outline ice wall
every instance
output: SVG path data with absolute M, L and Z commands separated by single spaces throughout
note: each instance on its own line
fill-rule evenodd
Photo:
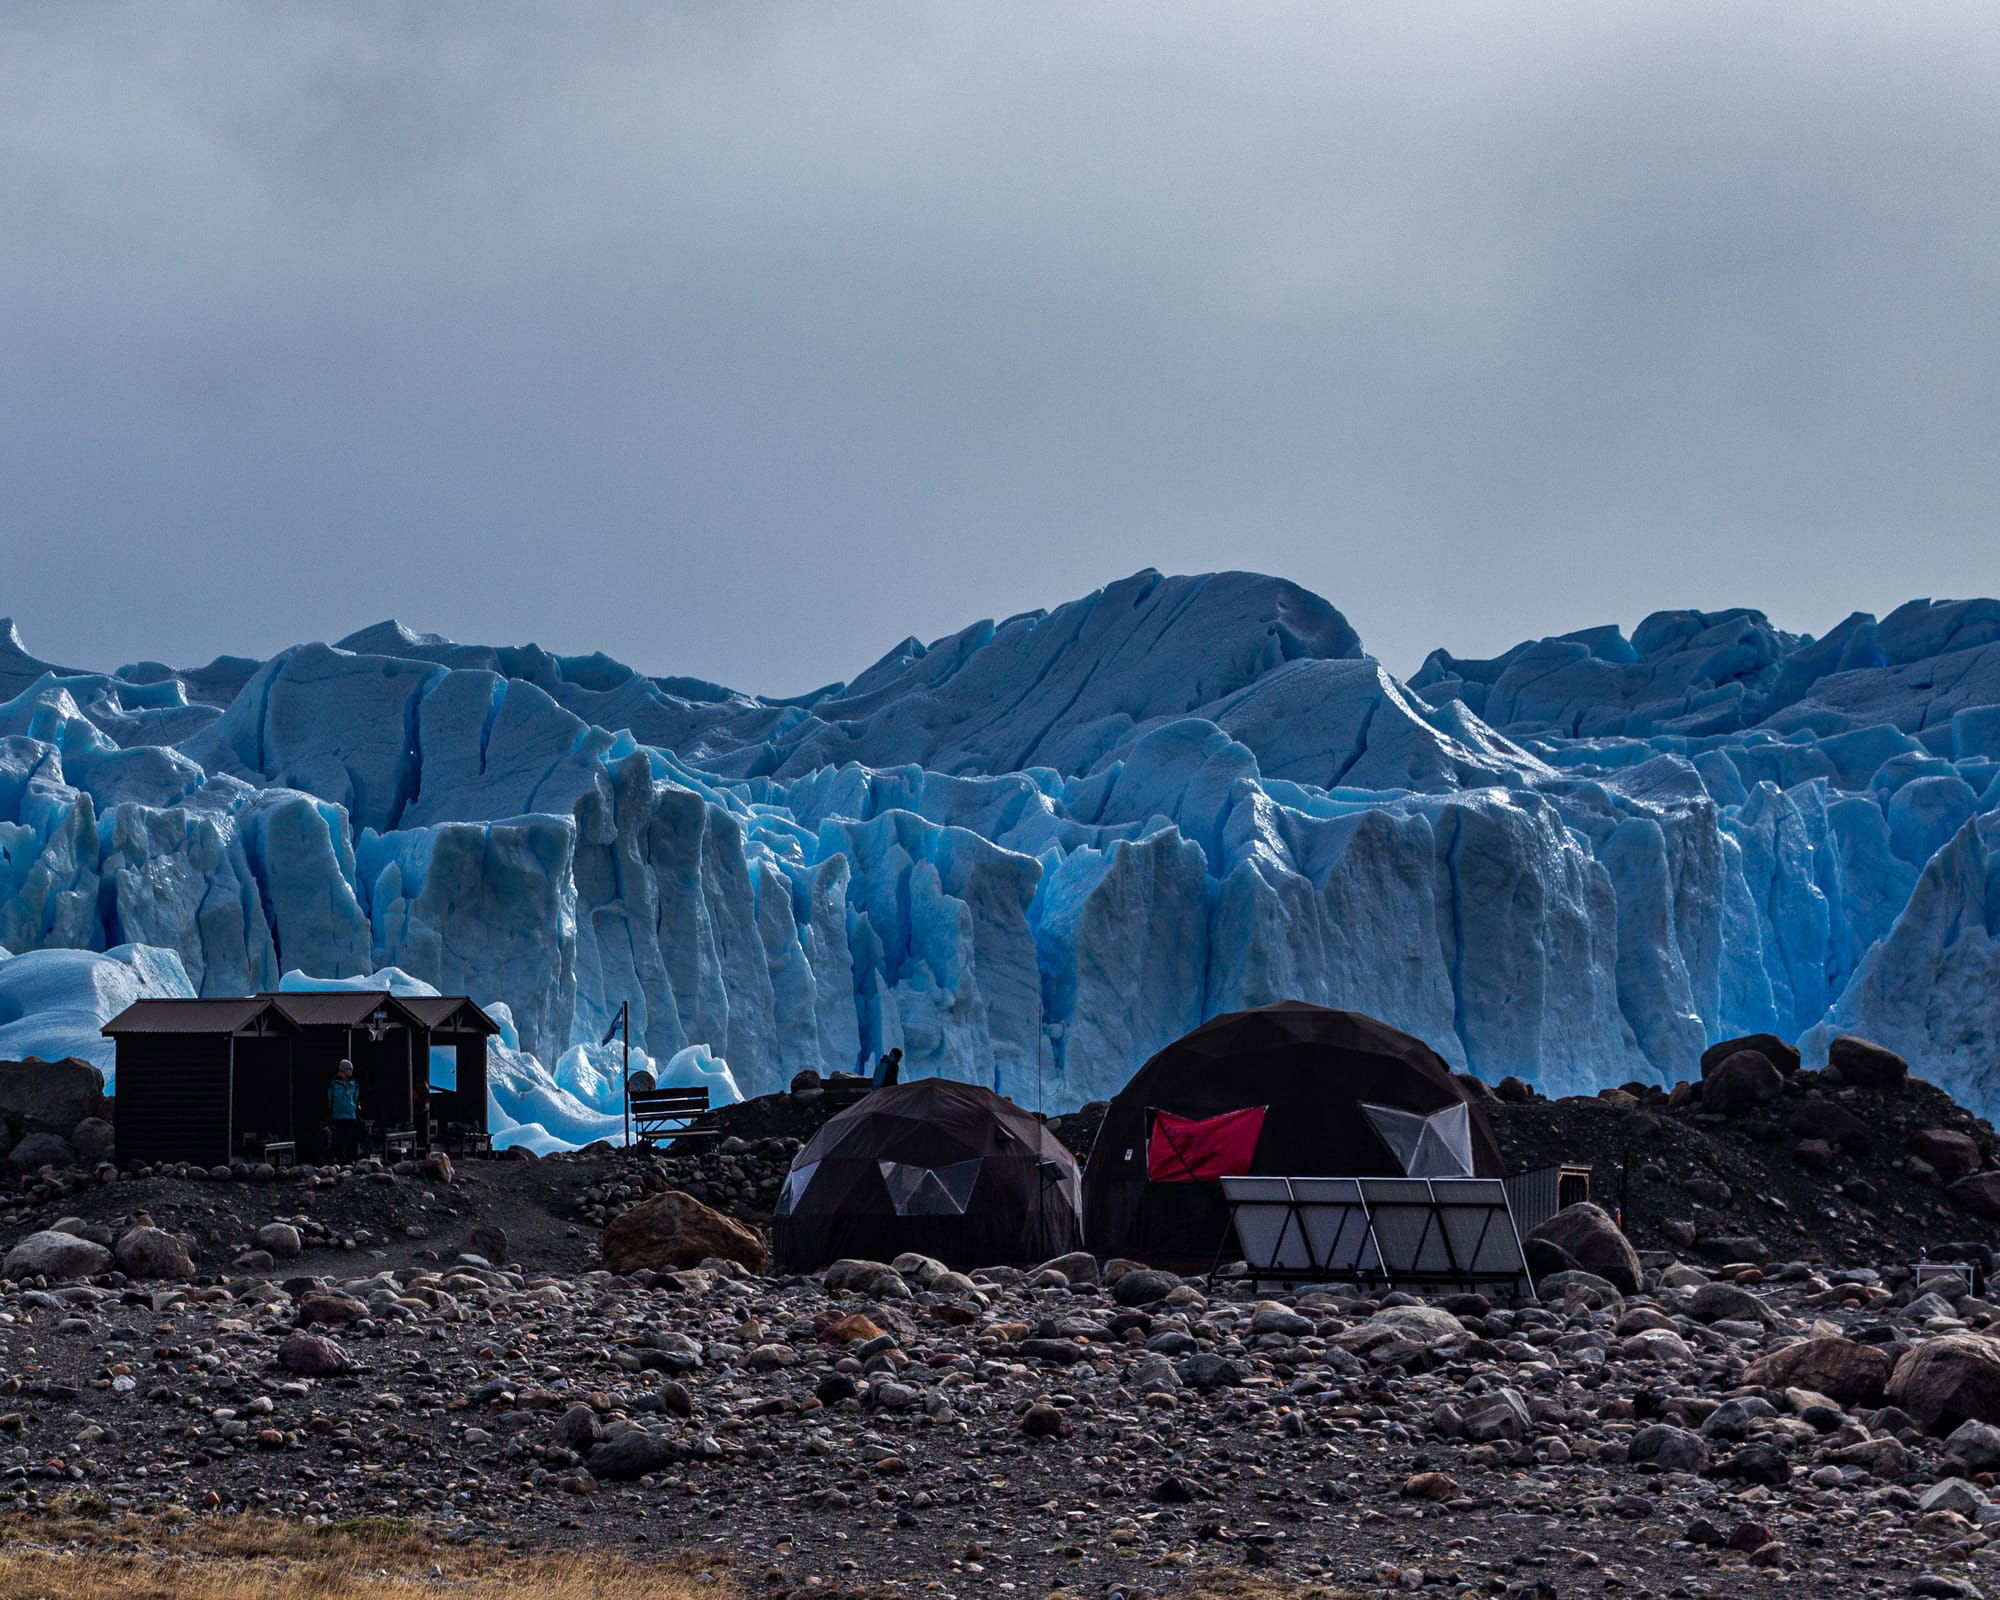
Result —
M 747 1095 L 901 1046 L 908 1071 L 970 1078 L 1052 1111 L 1112 1092 L 1152 1050 L 1218 1011 L 1291 996 L 1358 1008 L 1410 1029 L 1483 1077 L 1518 1073 L 1555 1093 L 1688 1076 L 1707 1041 L 1749 1030 L 1818 1038 L 1832 1025 L 1906 1041 L 1982 1108 L 2000 1098 L 1975 999 L 1995 924 L 1981 888 L 2000 804 L 2000 603 L 1916 601 L 1880 621 L 1857 614 L 1820 641 L 1779 632 L 1755 611 L 1659 613 L 1632 631 L 1598 628 L 1473 662 L 1437 652 L 1407 686 L 1367 658 L 1340 613 L 1296 586 L 1245 574 L 1173 579 L 1148 572 L 1067 605 L 896 648 L 854 682 L 779 701 L 528 647 L 463 646 L 386 623 L 340 642 L 179 672 L 151 663 L 104 675 L 54 667 L 0 634 L 0 944 L 15 950 L 159 947 L 204 995 L 268 988 L 292 968 L 335 979 L 387 969 L 508 1006 L 527 1070 L 509 1118 L 554 1143 L 592 1135 L 591 1047 L 623 1001 L 648 1059 L 721 1060 Z

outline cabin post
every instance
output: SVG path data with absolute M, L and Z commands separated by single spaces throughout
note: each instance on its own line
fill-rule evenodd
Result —
M 234 1095 L 236 1076 L 236 1032 L 232 1031 L 229 1036 L 228 1054 L 224 1165 L 230 1164 L 235 1154 L 234 1131 Z

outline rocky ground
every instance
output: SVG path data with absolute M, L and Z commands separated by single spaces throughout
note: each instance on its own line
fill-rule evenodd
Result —
M 1539 1305 L 1365 1294 L 1333 1285 L 1276 1294 L 1076 1256 L 1036 1270 L 953 1273 L 920 1257 L 772 1278 L 725 1260 L 614 1275 L 599 1264 L 603 1223 L 677 1190 L 754 1221 L 813 1120 L 812 1101 L 743 1107 L 726 1139 L 673 1155 L 609 1153 L 306 1173 L 15 1172 L 0 1210 L 0 1510 L 272 1511 L 289 1518 L 411 1517 L 473 1539 L 578 1541 L 630 1550 L 725 1550 L 753 1593 L 1168 1593 L 1221 1569 L 1348 1592 L 1652 1596 L 1998 1594 L 2000 1307 L 1957 1279 L 1917 1286 L 1906 1265 L 1925 1244 L 1992 1241 L 1975 1177 L 1993 1171 L 1993 1133 L 1925 1085 L 1778 1071 L 1745 1103 L 1725 1092 L 1546 1103 L 1514 1095 L 1492 1109 L 1511 1157 L 1595 1160 L 1600 1200 L 1624 1201 L 1637 1252 L 1591 1211 L 1559 1218 L 1543 1248 L 1563 1251 Z

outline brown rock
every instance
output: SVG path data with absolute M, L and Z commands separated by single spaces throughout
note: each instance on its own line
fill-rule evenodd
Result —
M 1829 1048 L 1828 1065 L 1838 1071 L 1841 1081 L 1858 1086 L 1893 1090 L 1901 1087 L 1910 1074 L 1906 1059 L 1885 1047 L 1855 1036 L 1845 1035 L 1835 1039 Z
M 1726 1116 L 1741 1115 L 1778 1100 L 1783 1094 L 1783 1079 L 1777 1068 L 1760 1052 L 1741 1050 L 1719 1063 L 1705 1076 L 1702 1091 L 1703 1110 Z
M 1457 1482 L 1445 1474 L 1437 1471 L 1428 1471 L 1416 1474 L 1407 1480 L 1400 1491 L 1404 1497 L 1434 1501 L 1444 1501 L 1458 1497 L 1461 1491 Z
M 650 1198 L 615 1218 L 606 1228 L 602 1247 L 604 1264 L 610 1270 L 623 1273 L 694 1266 L 707 1256 L 738 1262 L 754 1273 L 765 1273 L 769 1264 L 768 1248 L 761 1232 L 705 1205 L 682 1192 L 670 1190 Z
M 1637 1293 L 1643 1282 L 1637 1253 L 1608 1213 L 1592 1202 L 1583 1202 L 1563 1209 L 1531 1232 L 1530 1238 L 1545 1241 L 1565 1252 L 1584 1269 L 1608 1281 L 1622 1293 Z
M 841 1317 L 827 1327 L 821 1337 L 830 1343 L 843 1344 L 862 1342 L 881 1336 L 883 1330 L 869 1318 L 857 1311 Z
M 320 1377 L 339 1375 L 353 1369 L 354 1362 L 342 1345 L 331 1337 L 299 1331 L 287 1337 L 280 1346 L 277 1359 L 285 1369 L 301 1376 Z
M 368 1305 L 353 1296 L 333 1291 L 319 1291 L 306 1293 L 298 1302 L 296 1317 L 301 1326 L 314 1324 L 344 1326 L 365 1319 L 368 1315 Z
M 1827 1141 L 1816 1139 L 1799 1140 L 1794 1149 L 1794 1158 L 1800 1165 L 1817 1170 L 1827 1170 L 1834 1165 L 1834 1149 Z
M 1791 1132 L 1801 1138 L 1822 1140 L 1838 1148 L 1854 1150 L 1867 1149 L 1873 1142 L 1873 1132 L 1865 1122 L 1842 1106 L 1826 1100 L 1809 1099 L 1793 1109 L 1786 1120 Z
M 1832 1336 L 1812 1338 L 1778 1349 L 1750 1364 L 1744 1374 L 1744 1382 L 1771 1388 L 1803 1388 L 1817 1391 L 1845 1407 L 1879 1405 L 1892 1368 L 1888 1357 L 1879 1347 Z
M 1790 1044 L 1770 1033 L 1758 1033 L 1722 1041 L 1707 1047 L 1701 1058 L 1701 1075 L 1706 1078 L 1725 1061 L 1735 1054 L 1746 1051 L 1760 1054 L 1783 1075 L 1788 1076 L 1798 1071 L 1801 1065 L 1801 1053 Z
M 1885 1397 L 1932 1433 L 1944 1437 L 1968 1419 L 1991 1423 L 2000 1421 L 2000 1342 L 1978 1334 L 1948 1334 L 1929 1340 L 1908 1350 L 1897 1362 L 1885 1388 Z
M 1929 1163 L 1948 1181 L 1975 1171 L 1981 1164 L 1980 1150 L 1975 1140 L 1969 1134 L 1940 1128 L 1926 1128 L 1910 1137 L 1908 1148 L 1911 1153 Z
M 140 1225 L 129 1229 L 119 1237 L 113 1248 L 119 1267 L 131 1277 L 183 1280 L 194 1276 L 194 1266 L 186 1244 L 179 1236 L 155 1227 Z
M 504 1265 L 508 1258 L 509 1238 L 504 1228 L 492 1223 L 482 1223 L 472 1228 L 467 1237 L 468 1253 L 476 1254 L 495 1266 Z
M 1948 1184 L 1946 1191 L 1952 1200 L 1977 1216 L 1992 1219 L 2000 1219 L 2000 1171 L 1990 1170 L 1967 1174 Z

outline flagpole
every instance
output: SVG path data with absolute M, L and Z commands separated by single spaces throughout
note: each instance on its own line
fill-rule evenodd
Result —
M 631 1143 L 629 1041 L 629 998 L 621 1003 L 620 1022 L 623 1042 L 621 1080 L 623 1089 L 625 1146 L 628 1150 Z

